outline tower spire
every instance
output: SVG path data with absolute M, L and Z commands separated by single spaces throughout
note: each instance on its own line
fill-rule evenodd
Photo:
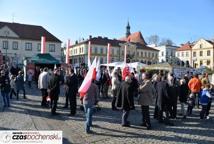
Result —
M 129 20 L 126 27 L 126 37 L 127 37 L 131 34 L 130 31 L 130 27 Z

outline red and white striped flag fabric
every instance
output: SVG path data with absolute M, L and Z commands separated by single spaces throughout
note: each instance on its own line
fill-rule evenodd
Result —
M 88 90 L 90 86 L 93 79 L 96 79 L 96 71 L 97 59 L 96 56 L 92 64 L 89 69 L 89 70 L 86 75 L 78 91 L 80 95 L 80 97 L 84 97 Z
M 69 64 L 69 50 L 70 44 L 70 40 L 69 38 L 67 42 L 66 53 L 66 64 Z
M 47 53 L 46 52 L 46 38 L 47 37 L 43 36 L 41 38 L 41 54 Z
M 90 61 L 91 53 L 91 41 L 89 41 L 88 44 L 88 68 L 90 68 L 91 64 L 91 59 Z
M 111 49 L 110 43 L 108 43 L 107 50 L 107 63 L 108 65 L 111 61 L 110 59 L 111 57 L 111 51 L 110 47 Z
M 124 54 L 124 62 L 126 65 L 126 61 L 127 49 L 127 45 L 125 45 Z

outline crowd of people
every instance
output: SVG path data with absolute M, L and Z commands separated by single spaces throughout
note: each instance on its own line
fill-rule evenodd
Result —
M 110 98 L 109 91 L 111 91 L 112 97 L 111 107 L 113 111 L 123 110 L 122 111 L 121 125 L 125 127 L 129 127 L 131 123 L 128 119 L 131 110 L 135 110 L 136 101 L 140 106 L 142 114 L 142 126 L 146 127 L 149 131 L 152 127 L 150 119 L 150 107 L 154 105 L 154 118 L 160 123 L 168 125 L 174 125 L 170 119 L 176 119 L 178 116 L 177 108 L 179 102 L 181 106 L 181 113 L 183 120 L 192 115 L 193 108 L 196 106 L 201 109 L 200 115 L 200 119 L 209 119 L 209 112 L 211 107 L 212 99 L 214 95 L 214 86 L 211 80 L 209 80 L 208 76 L 205 72 L 201 78 L 199 78 L 198 74 L 187 73 L 181 78 L 176 78 L 172 73 L 168 73 L 161 71 L 157 73 L 146 72 L 144 69 L 138 72 L 134 69 L 131 71 L 123 71 L 119 68 L 115 69 L 110 73 L 107 68 L 102 68 L 100 77 L 93 80 L 87 92 L 84 96 L 80 98 L 82 106 L 85 112 L 86 118 L 85 129 L 86 133 L 91 133 L 92 117 L 94 113 L 94 109 L 99 100 L 108 99 Z M 60 93 L 60 86 L 63 85 L 65 96 L 65 103 L 63 108 L 67 108 L 70 107 L 70 111 L 69 116 L 75 116 L 77 108 L 77 104 L 78 90 L 87 73 L 87 69 L 81 69 L 76 71 L 70 67 L 65 70 L 61 68 L 56 68 L 50 72 L 48 68 L 41 68 L 37 78 L 33 77 L 33 73 L 28 73 L 27 78 L 27 83 L 30 89 L 32 87 L 31 82 L 35 79 L 42 96 L 41 103 L 41 107 L 51 108 L 51 115 L 57 115 L 56 109 Z M 21 70 L 13 67 L 9 69 L 6 65 L 0 66 L 0 83 L 1 93 L 3 100 L 4 107 L 10 107 L 10 100 L 15 96 L 18 101 L 19 99 L 19 92 L 23 91 L 23 98 L 26 99 L 25 84 L 23 73 Z

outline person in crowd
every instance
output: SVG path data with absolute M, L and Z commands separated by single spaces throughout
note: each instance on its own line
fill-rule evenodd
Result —
M 0 83 L 1 94 L 3 98 L 4 106 L 5 107 L 10 107 L 10 100 L 9 96 L 10 88 L 10 83 L 9 76 L 8 78 L 5 74 L 5 71 L 3 70 L 1 70 Z
M 202 84 L 201 83 L 200 79 L 198 78 L 198 74 L 194 74 L 193 78 L 191 78 L 188 84 L 188 86 L 192 94 L 194 99 L 196 100 L 197 106 L 199 109 L 199 93 L 201 89 Z
M 69 69 L 69 75 L 66 77 L 65 84 L 67 88 L 66 94 L 67 96 L 65 97 L 68 97 L 70 104 L 70 116 L 74 116 L 76 113 L 76 108 L 77 104 L 76 100 L 76 96 L 78 92 L 78 80 L 76 74 L 75 74 L 73 69 L 71 69 L 73 68 Z
M 169 88 L 167 81 L 167 76 L 163 75 L 161 78 L 161 79 L 157 84 L 157 99 L 158 115 L 158 119 L 159 123 L 165 122 L 164 123 L 167 125 L 174 125 L 171 121 L 170 123 L 169 116 L 170 100 L 170 98 L 168 94 L 168 86 Z M 165 113 L 165 117 L 163 117 L 163 113 Z
M 29 72 L 27 78 L 29 88 L 33 87 L 32 86 L 32 82 L 33 76 L 32 72 Z
M 202 107 L 201 110 L 200 115 L 200 119 L 202 119 L 206 118 L 207 108 L 209 102 L 209 98 L 211 98 L 212 97 L 209 91 L 209 86 L 210 88 L 209 84 L 204 84 L 204 86 L 202 87 L 204 87 L 201 93 L 200 99 L 200 103 Z
M 52 115 L 56 115 L 59 113 L 56 113 L 57 104 L 60 92 L 60 73 L 59 69 L 54 69 L 54 74 L 52 78 L 50 80 L 48 87 L 49 94 L 51 98 L 51 113 Z
M 183 117 L 184 120 L 186 117 L 186 109 L 185 109 L 187 101 L 188 93 L 189 95 L 189 90 L 188 85 L 185 79 L 185 77 L 184 77 L 178 82 L 180 82 L 179 91 L 179 99 L 181 106 L 181 113 Z
M 101 89 L 102 97 L 104 98 L 108 98 L 108 93 L 109 85 L 111 81 L 110 77 L 108 73 L 108 72 L 107 68 L 104 72 L 104 73 L 101 74 Z
M 117 71 L 114 71 L 112 77 L 111 81 L 112 85 L 111 89 L 112 88 L 113 99 L 112 100 L 112 110 L 117 110 L 116 105 L 115 105 L 117 93 L 120 85 L 120 82 L 118 78 L 118 74 Z
M 200 78 L 202 86 L 204 86 L 209 83 L 208 73 L 207 75 L 207 73 L 203 73 L 201 80 Z
M 167 80 L 168 84 L 168 95 L 170 99 L 170 104 L 169 102 L 170 106 L 169 108 L 170 118 L 175 119 L 177 114 L 177 103 L 178 91 L 178 87 L 177 87 L 175 78 L 172 73 L 169 73 L 168 76 Z
M 151 129 L 150 117 L 149 110 L 149 106 L 152 105 L 155 98 L 155 90 L 151 80 L 150 80 L 151 78 L 150 73 L 145 73 L 145 78 L 143 82 L 139 87 L 139 99 L 138 101 L 141 106 L 142 114 L 142 126 L 146 126 L 148 131 L 150 129 Z
M 211 96 L 212 97 L 208 98 L 208 102 L 207 106 L 206 117 L 207 119 L 211 118 L 209 116 L 210 110 L 212 103 L 212 99 L 214 96 L 214 83 L 212 80 L 210 83 L 210 88 L 209 93 L 210 91 Z
M 46 107 L 48 106 L 47 101 L 48 91 L 47 93 L 48 85 L 50 78 L 48 73 L 48 69 L 49 68 L 45 67 L 42 72 L 39 76 L 38 81 L 38 87 L 40 90 L 42 95 L 42 99 L 41 106 Z
M 130 74 L 131 78 L 132 82 L 131 81 L 131 86 L 133 89 L 133 95 L 134 97 L 138 97 L 138 91 L 139 85 L 138 81 L 135 77 L 134 73 L 132 73 Z
M 152 77 L 152 83 L 155 90 L 155 96 L 156 94 L 155 103 L 154 115 L 154 119 L 158 119 L 158 112 L 157 99 L 158 98 L 157 95 L 157 84 L 160 80 L 161 76 L 160 75 L 155 73 Z
M 16 76 L 14 75 L 11 76 L 10 85 L 11 88 L 10 93 L 10 99 L 12 99 L 12 96 L 15 95 L 16 97 L 16 86 L 15 82 L 16 80 Z
M 98 85 L 94 84 L 94 80 L 93 80 L 85 96 L 81 97 L 81 101 L 83 101 L 84 110 L 86 117 L 85 127 L 85 131 L 86 133 L 90 133 L 92 132 L 90 128 L 92 125 L 92 119 L 94 108 L 95 104 L 96 106 L 98 95 L 99 95 L 99 91 L 97 86 Z
M 16 78 L 16 83 L 17 97 L 17 101 L 19 98 L 19 93 L 21 89 L 23 91 L 23 95 L 24 99 L 26 99 L 26 95 L 25 90 L 24 81 L 23 72 L 21 71 L 19 71 L 18 76 Z
M 135 68 L 133 69 L 134 71 L 134 75 L 135 79 L 139 82 L 139 75 Z
M 68 108 L 68 99 L 69 93 L 68 95 L 69 89 L 69 87 L 66 83 L 66 81 L 68 81 L 70 77 L 70 75 L 69 68 L 67 68 L 65 72 L 64 81 L 65 81 L 64 85 L 64 89 L 65 93 L 64 92 L 65 96 L 65 104 L 63 108 Z
M 122 109 L 123 112 L 122 117 L 122 123 L 121 123 L 123 127 L 128 127 L 130 126 L 130 122 L 128 120 L 130 110 L 134 109 L 134 103 L 133 92 L 131 86 L 131 78 L 130 76 L 126 76 L 125 79 L 124 83 L 123 81 L 119 89 L 117 96 L 116 104 L 117 108 Z

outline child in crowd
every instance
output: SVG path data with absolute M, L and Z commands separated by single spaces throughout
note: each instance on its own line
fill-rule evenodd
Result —
M 28 85 L 30 89 L 31 87 L 31 85 L 33 76 L 34 75 L 30 72 L 29 72 L 28 77 L 27 81 L 28 79 Z
M 192 113 L 192 110 L 195 105 L 195 97 L 193 93 L 190 93 L 190 94 L 187 100 L 188 107 L 187 110 L 187 114 L 189 117 Z
M 206 118 L 207 109 L 209 101 L 209 100 L 211 97 L 210 90 L 209 92 L 210 85 L 209 84 L 205 84 L 203 89 L 201 93 L 200 99 L 200 103 L 202 107 L 200 114 L 200 119 L 202 119 Z

